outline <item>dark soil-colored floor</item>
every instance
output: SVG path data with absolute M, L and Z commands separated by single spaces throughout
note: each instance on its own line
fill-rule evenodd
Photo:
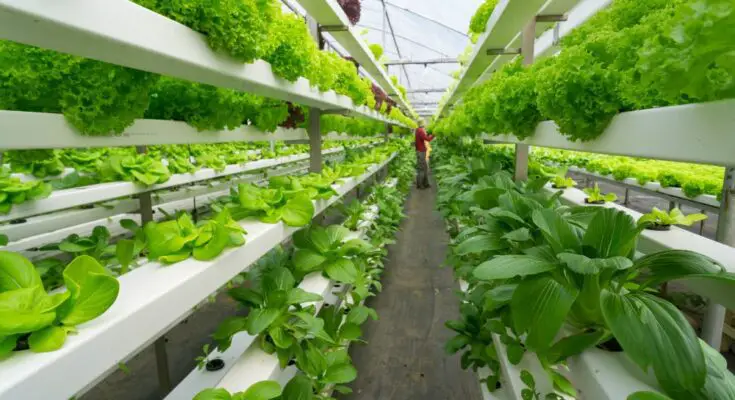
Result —
M 352 400 L 471 400 L 481 399 L 478 377 L 460 368 L 459 356 L 448 356 L 444 350 L 444 344 L 453 335 L 444 325 L 445 321 L 456 318 L 459 314 L 458 299 L 454 292 L 459 289 L 452 277 L 452 269 L 440 267 L 444 261 L 448 240 L 441 216 L 434 210 L 436 193 L 434 188 L 427 190 L 414 190 L 409 197 L 406 209 L 407 215 L 396 238 L 397 243 L 391 247 L 382 282 L 384 289 L 379 295 L 370 299 L 368 305 L 376 309 L 380 319 L 366 323 L 363 328 L 366 345 L 355 345 L 351 350 L 353 361 L 358 370 L 358 379 L 350 385 L 354 393 L 341 398 Z

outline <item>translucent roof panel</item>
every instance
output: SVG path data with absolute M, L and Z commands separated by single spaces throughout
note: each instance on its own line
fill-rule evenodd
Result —
M 364 37 L 367 42 L 383 45 L 385 60 L 405 60 L 420 61 L 441 58 L 457 58 L 469 43 L 468 33 L 469 21 L 483 0 L 362 0 L 362 12 L 361 19 L 357 26 L 366 29 Z M 431 64 L 427 65 L 396 65 L 388 66 L 389 74 L 399 76 L 399 81 L 409 92 L 408 99 L 417 111 L 429 108 L 434 109 L 439 100 L 443 95 L 443 91 L 434 93 L 414 92 L 429 89 L 446 89 L 453 80 L 452 73 L 459 69 L 459 64 Z M 383 17 L 387 13 L 388 21 Z

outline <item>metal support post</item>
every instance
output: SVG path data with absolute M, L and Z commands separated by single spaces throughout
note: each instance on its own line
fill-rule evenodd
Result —
M 273 152 L 275 151 L 275 143 L 274 141 L 270 141 L 269 143 L 270 147 L 270 151 Z
M 677 205 L 675 201 L 670 201 L 669 204 L 669 211 L 674 210 L 672 209 L 677 208 Z
M 165 336 L 161 336 L 154 342 L 154 348 L 156 359 L 158 382 L 159 380 L 159 391 L 162 398 L 166 396 L 173 388 L 171 381 L 168 362 L 165 340 Z M 139 205 L 139 211 L 141 218 L 141 224 L 144 225 L 153 221 L 152 197 L 150 192 L 146 192 L 138 195 Z M 147 146 L 137 146 L 136 149 L 139 154 L 147 153 Z
M 321 110 L 314 108 L 310 108 L 309 115 L 309 122 L 308 127 L 310 163 L 309 172 L 321 173 L 322 169 L 322 139 L 320 129 L 320 124 Z
M 706 220 L 701 220 L 700 223 L 699 235 L 703 235 L 705 227 L 705 224 Z M 706 215 L 706 210 L 701 210 L 701 213 Z
M 523 61 L 524 65 L 529 65 L 533 63 L 535 38 L 536 21 L 534 19 L 525 26 L 523 32 L 521 53 L 523 57 Z M 528 180 L 528 169 L 530 146 L 523 144 L 515 144 L 515 172 L 514 177 L 516 181 Z
M 320 120 L 322 110 L 312 107 L 309 110 L 308 132 L 309 140 L 309 150 L 310 154 L 309 163 L 309 172 L 321 173 L 322 169 L 322 154 Z M 315 19 L 307 17 L 308 26 L 311 34 L 320 49 L 324 49 L 324 41 L 319 29 L 319 25 Z
M 628 188 L 625 189 L 624 205 L 627 206 L 629 205 L 629 195 L 630 189 Z
M 725 173 L 716 237 L 717 241 L 730 246 L 735 246 L 735 167 L 727 167 Z M 714 303 L 710 300 L 704 316 L 702 330 L 702 339 L 718 352 L 720 349 L 726 313 L 725 307 L 719 304 Z
M 386 145 L 389 139 L 389 135 L 391 132 L 392 127 L 391 126 L 389 123 L 385 123 L 384 142 Z

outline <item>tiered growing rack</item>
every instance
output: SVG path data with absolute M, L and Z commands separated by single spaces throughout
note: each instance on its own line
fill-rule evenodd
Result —
M 302 77 L 293 83 L 275 76 L 269 64 L 260 60 L 247 65 L 211 50 L 202 34 L 127 0 L 64 2 L 0 0 L 0 38 L 203 84 L 244 91 L 311 107 L 313 117 L 308 129 L 279 129 L 274 133 L 265 133 L 248 124 L 232 131 L 200 132 L 183 122 L 139 119 L 119 136 L 82 136 L 59 114 L 10 111 L 0 111 L 0 149 L 15 149 L 138 146 L 246 141 L 308 141 L 310 153 L 227 166 L 222 172 L 204 168 L 194 173 L 173 175 L 166 183 L 146 187 L 128 182 L 115 182 L 53 192 L 49 198 L 15 206 L 9 214 L 0 216 L 0 222 L 15 221 L 20 223 L 1 227 L 10 240 L 8 249 L 30 255 L 40 245 L 58 240 L 71 233 L 86 234 L 96 225 L 115 227 L 123 218 L 141 222 L 155 220 L 154 209 L 169 210 L 193 209 L 227 192 L 236 183 L 257 181 L 273 175 L 322 170 L 322 156 L 338 156 L 342 149 L 322 150 L 322 140 L 364 140 L 339 131 L 322 136 L 318 120 L 321 113 L 334 113 L 366 117 L 389 125 L 406 126 L 363 106 L 355 106 L 350 98 L 331 91 L 321 93 Z M 210 263 L 188 259 L 171 268 L 162 268 L 158 262 L 149 262 L 120 277 L 120 293 L 114 305 L 101 317 L 87 324 L 57 352 L 16 354 L 0 363 L 0 399 L 37 398 L 70 398 L 84 392 L 146 346 L 156 342 L 162 392 L 170 391 L 163 334 L 190 314 L 193 308 L 278 244 L 289 238 L 295 230 L 281 223 L 273 224 L 248 221 L 240 223 L 247 232 L 244 246 L 228 250 Z M 335 1 L 303 2 L 320 25 L 341 25 L 340 33 L 327 28 L 404 109 L 411 109 L 366 47 L 345 23 L 346 17 Z M 315 216 L 382 171 L 395 154 L 385 162 L 369 167 L 366 173 L 333 186 L 338 195 L 326 200 L 315 201 Z M 312 292 L 326 294 L 332 287 L 320 277 L 304 281 Z M 152 192 L 176 187 L 182 190 L 150 196 Z M 103 207 L 76 209 L 92 203 L 105 203 Z M 389 138 L 386 132 L 376 132 L 381 142 Z
M 552 120 L 540 123 L 531 137 L 522 141 L 511 135 L 495 133 L 482 136 L 486 143 L 509 143 L 515 145 L 516 179 L 526 180 L 528 172 L 529 146 L 536 146 L 597 153 L 724 166 L 726 170 L 721 201 L 708 206 L 720 210 L 716 242 L 677 227 L 667 231 L 644 231 L 637 251 L 643 254 L 669 249 L 692 250 L 714 259 L 730 273 L 735 273 L 735 194 L 735 139 L 731 133 L 735 122 L 735 100 L 725 100 L 709 103 L 675 106 L 623 113 L 614 118 L 607 130 L 594 140 L 583 142 L 569 141 Z M 559 39 L 612 3 L 608 0 L 556 1 L 515 1 L 501 0 L 493 11 L 484 34 L 480 37 L 456 87 L 450 91 L 437 116 L 441 118 L 472 87 L 487 80 L 499 67 L 522 54 L 527 64 L 537 58 L 553 55 Z M 636 391 L 658 391 L 655 378 L 643 374 L 623 353 L 611 353 L 593 349 L 568 360 L 568 377 L 584 399 L 623 399 Z M 527 386 L 520 381 L 521 370 L 528 370 L 535 376 L 538 390 L 543 393 L 553 392 L 551 382 L 536 358 L 528 355 L 517 365 L 510 364 L 505 354 L 505 346 L 496 335 L 494 340 L 501 366 L 503 388 L 493 393 L 483 390 L 486 399 L 521 399 L 521 390 Z M 720 348 L 726 309 L 735 309 L 735 296 L 715 283 L 703 281 L 687 284 L 687 289 L 709 300 L 701 335 L 702 339 L 715 349 Z M 579 189 L 566 189 L 560 198 L 565 204 L 583 206 L 586 195 Z M 606 204 L 628 214 L 637 220 L 642 214 L 616 204 Z M 557 21 L 553 29 L 538 25 L 549 21 Z M 467 283 L 461 282 L 462 289 L 467 290 Z M 557 191 L 549 185 L 547 191 Z

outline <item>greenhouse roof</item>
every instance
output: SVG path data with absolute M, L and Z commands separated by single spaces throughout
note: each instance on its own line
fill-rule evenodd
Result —
M 407 98 L 419 114 L 429 115 L 433 113 L 445 90 L 453 81 L 452 72 L 459 70 L 459 65 L 455 61 L 470 43 L 468 32 L 469 21 L 483 0 L 448 1 L 444 0 L 362 0 L 361 20 L 355 25 L 364 40 L 370 44 L 380 44 L 384 50 L 382 61 L 387 64 L 388 74 L 398 76 L 400 84 L 407 88 Z M 305 14 L 295 1 L 284 0 L 285 4 L 294 9 L 301 15 Z M 328 46 L 343 52 L 335 40 L 327 36 Z M 390 64 L 397 61 L 408 62 L 400 65 Z M 419 63 L 428 60 L 427 64 Z
M 362 16 L 357 26 L 366 29 L 365 37 L 368 42 L 382 45 L 385 53 L 384 58 L 391 61 L 400 60 L 420 61 L 447 58 L 456 59 L 470 42 L 467 33 L 470 19 L 482 1 L 476 0 L 449 1 L 444 0 L 362 0 Z M 453 80 L 451 73 L 459 69 L 459 65 L 455 63 L 426 64 L 388 65 L 389 74 L 399 76 L 399 81 L 408 91 L 408 99 L 417 111 L 435 108 L 433 104 L 438 102 L 444 91 L 424 93 L 420 89 L 446 89 Z M 386 14 L 388 21 L 383 21 Z

